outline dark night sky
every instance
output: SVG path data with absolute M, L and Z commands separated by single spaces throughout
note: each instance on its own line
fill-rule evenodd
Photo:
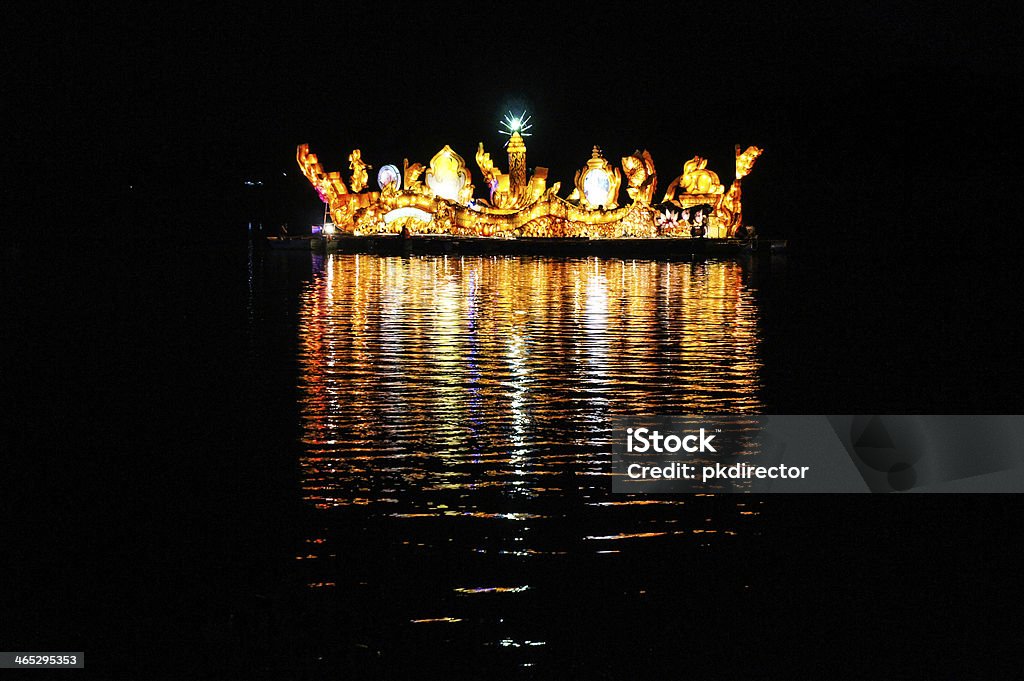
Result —
M 374 167 L 406 157 L 423 162 L 448 142 L 477 170 L 472 158 L 478 141 L 499 159 L 502 141 L 495 124 L 506 108 L 525 105 L 535 115 L 535 135 L 528 139 L 530 165 L 546 165 L 565 189 L 595 143 L 614 159 L 641 147 L 651 149 L 664 187 L 694 153 L 705 155 L 724 178 L 730 176 L 732 144 L 759 144 L 767 149 L 746 189 L 751 220 L 781 234 L 805 213 L 865 207 L 888 216 L 928 208 L 922 197 L 949 180 L 955 164 L 957 182 L 989 183 L 1013 159 L 1000 129 L 1020 104 L 1021 94 L 1005 84 L 1022 70 L 1021 47 L 1007 27 L 1019 22 L 1013 10 L 1003 16 L 967 17 L 924 6 L 826 5 L 810 7 L 772 3 L 739 14 L 722 5 L 686 5 L 605 12 L 489 5 L 440 11 L 425 4 L 409 13 L 366 5 L 323 13 L 242 6 L 216 17 L 204 8 L 134 8 L 126 12 L 81 8 L 14 17 L 10 28 L 31 40 L 6 47 L 5 98 L 35 122 L 12 133 L 28 154 L 48 159 L 59 176 L 74 166 L 84 202 L 99 196 L 157 218 L 206 215 L 222 224 L 252 218 L 309 222 L 320 211 L 313 193 L 294 172 L 294 145 L 308 141 L 328 168 L 347 172 L 346 154 L 357 146 Z M 268 182 L 258 201 L 241 189 L 248 177 Z M 26 193 L 14 199 L 33 206 L 39 197 Z

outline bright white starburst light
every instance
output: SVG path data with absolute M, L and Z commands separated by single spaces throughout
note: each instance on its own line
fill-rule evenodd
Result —
M 509 136 L 517 132 L 523 137 L 529 136 L 533 133 L 526 132 L 533 127 L 529 122 L 533 116 L 527 116 L 525 109 L 519 116 L 515 116 L 510 110 L 499 124 L 503 127 L 498 131 Z

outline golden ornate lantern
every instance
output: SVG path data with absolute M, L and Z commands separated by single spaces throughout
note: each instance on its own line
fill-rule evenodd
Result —
M 587 165 L 576 173 L 575 180 L 576 189 L 568 199 L 578 199 L 581 207 L 593 210 L 599 209 L 612 210 L 618 206 L 617 201 L 619 189 L 621 182 L 621 173 L 618 168 L 613 168 L 609 162 L 604 158 L 599 147 L 594 145 L 592 152 L 592 157 L 587 161 Z

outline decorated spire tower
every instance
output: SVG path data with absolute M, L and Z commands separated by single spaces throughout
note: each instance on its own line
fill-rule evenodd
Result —
M 527 186 L 526 161 L 526 146 L 523 137 L 531 135 L 528 131 L 533 126 L 528 122 L 533 116 L 527 116 L 525 111 L 518 116 L 514 116 L 510 110 L 505 116 L 501 123 L 502 128 L 501 132 L 510 136 L 506 144 L 508 154 L 510 194 L 517 199 L 525 194 Z
M 514 132 L 508 141 L 507 147 L 510 181 L 510 188 L 512 195 L 518 198 L 522 196 L 526 188 L 527 183 L 526 166 L 526 145 L 519 132 Z

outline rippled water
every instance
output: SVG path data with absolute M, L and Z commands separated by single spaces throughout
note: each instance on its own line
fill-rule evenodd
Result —
M 700 554 L 754 532 L 760 503 L 743 497 L 637 497 L 610 494 L 610 421 L 618 415 L 748 412 L 761 410 L 758 306 L 743 266 L 736 262 L 680 262 L 498 258 L 384 258 L 371 255 L 332 255 L 315 264 L 315 275 L 302 292 L 299 328 L 299 384 L 305 455 L 301 461 L 304 498 L 320 518 L 298 555 L 309 590 L 344 603 L 352 623 L 351 638 L 369 650 L 389 647 L 380 631 L 417 630 L 432 645 L 460 645 L 461 655 L 495 655 L 513 665 L 543 664 L 539 649 L 553 644 L 548 612 L 561 593 L 576 593 L 574 600 L 655 594 L 664 580 L 627 570 L 633 561 Z M 622 590 L 608 592 L 593 581 L 607 570 L 624 570 Z M 346 647 L 328 636 L 322 647 Z M 407 648 L 391 641 L 391 655 Z
M 1016 660 L 1020 637 L 1003 624 L 1017 616 L 1021 495 L 921 495 L 623 496 L 610 494 L 607 425 L 614 415 L 707 410 L 759 413 L 1014 413 L 1020 405 L 1011 299 L 958 286 L 913 291 L 914 273 L 949 279 L 951 270 L 924 259 L 849 258 L 830 242 L 827 254 L 745 262 L 329 257 L 210 245 L 193 239 L 167 249 L 163 234 L 136 247 L 42 251 L 7 260 L 12 367 L 33 356 L 13 377 L 4 459 L 25 473 L 8 506 L 26 511 L 5 538 L 13 574 L 3 610 L 11 645 L 87 650 L 97 669 L 119 663 L 127 677 L 158 660 L 180 678 L 314 679 L 339 678 L 716 678 L 739 667 L 736 677 L 820 676 L 823 668 L 902 676 L 978 676 L 976 662 Z

